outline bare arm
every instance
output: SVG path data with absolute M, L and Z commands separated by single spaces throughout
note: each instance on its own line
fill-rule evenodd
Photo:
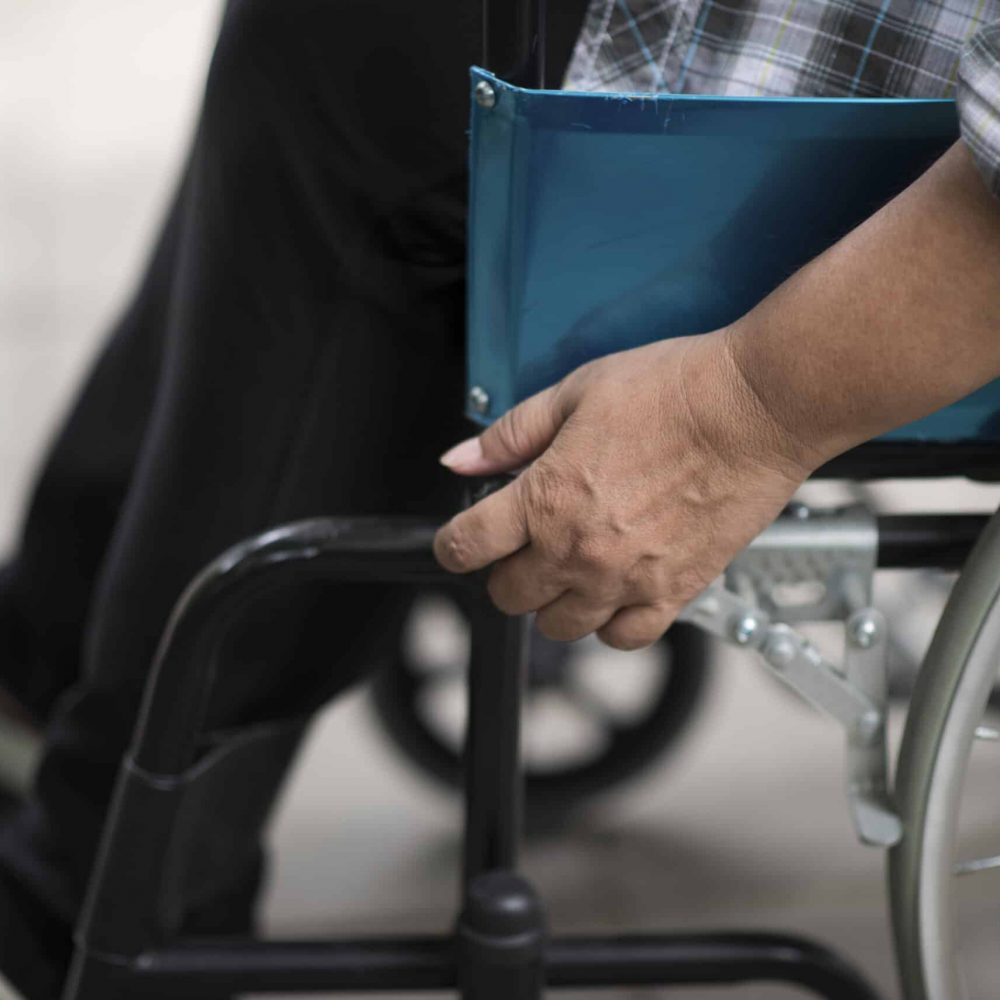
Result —
M 485 474 L 530 465 L 510 486 L 453 519 L 438 535 L 436 551 L 445 568 L 464 573 L 493 563 L 489 587 L 495 603 L 510 614 L 538 610 L 538 626 L 550 637 L 567 640 L 595 631 L 609 644 L 630 649 L 653 642 L 686 604 L 771 520 L 813 468 L 854 444 L 942 407 L 1000 374 L 1000 205 L 987 190 L 964 146 L 956 145 L 913 185 L 827 252 L 802 269 L 738 322 L 720 331 L 648 345 L 585 365 L 558 384 L 515 408 L 480 436 L 463 443 L 442 459 L 461 474 Z
M 793 436 L 801 437 L 807 464 L 818 464 L 856 444 L 940 408 L 1000 375 L 1000 205 L 985 187 L 965 146 L 958 142 L 913 185 L 815 261 L 807 265 L 727 332 L 735 363 L 765 405 Z

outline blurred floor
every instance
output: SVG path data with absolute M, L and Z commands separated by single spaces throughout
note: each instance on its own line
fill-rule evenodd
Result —
M 10 546 L 35 459 L 103 330 L 128 292 L 182 154 L 218 9 L 209 0 L 101 0 L 6 0 L 0 9 L 0 373 L 0 550 Z M 678 757 L 590 814 L 569 820 L 565 831 L 530 846 L 525 862 L 549 903 L 553 925 L 564 930 L 738 927 L 789 929 L 816 936 L 854 957 L 895 998 L 880 856 L 855 844 L 843 803 L 842 738 L 834 725 L 816 716 L 744 659 L 728 654 L 720 664 L 708 708 Z M 325 934 L 446 929 L 453 914 L 458 813 L 455 803 L 414 779 L 382 745 L 361 697 L 354 696 L 322 717 L 283 803 L 274 833 L 277 858 L 267 904 L 267 923 L 275 934 Z M 989 509 L 998 491 L 948 482 L 929 491 L 898 484 L 888 490 L 893 506 Z M 770 986 L 733 992 L 745 1000 L 776 1000 L 801 994 Z M 716 989 L 671 992 L 680 1000 L 718 998 Z

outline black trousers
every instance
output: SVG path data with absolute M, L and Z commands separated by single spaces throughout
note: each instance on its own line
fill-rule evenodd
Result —
M 227 546 L 274 523 L 310 516 L 385 513 L 449 513 L 458 504 L 457 487 L 440 470 L 435 457 L 467 430 L 462 423 L 466 133 L 469 65 L 480 60 L 481 26 L 477 0 L 406 4 L 387 0 L 230 0 L 225 12 L 188 165 L 137 296 L 120 321 L 51 447 L 32 497 L 16 556 L 0 574 L 0 681 L 46 728 L 45 753 L 30 802 L 0 822 L 0 970 L 31 1000 L 57 997 L 69 956 L 70 938 L 119 760 L 129 739 L 149 663 L 171 607 L 193 573 Z M 305 714 L 351 682 L 391 639 L 402 597 L 386 589 L 313 586 L 264 605 L 225 653 L 234 664 L 210 714 L 215 727 Z M 259 831 L 250 829 L 211 898 L 191 905 L 187 926 L 216 933 L 247 928 L 259 872 Z M 576 0 L 552 15 L 563 63 L 585 4 Z

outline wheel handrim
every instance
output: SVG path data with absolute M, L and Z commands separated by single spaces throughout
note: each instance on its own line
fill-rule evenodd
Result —
M 897 797 L 906 832 L 903 841 L 890 856 L 890 888 L 900 970 L 907 1000 L 963 1000 L 970 997 L 962 975 L 961 944 L 956 935 L 957 895 L 955 874 L 963 789 L 976 735 L 997 677 L 997 655 L 1000 650 L 1000 520 L 995 516 L 973 553 L 945 609 L 913 695 L 901 752 L 897 783 Z

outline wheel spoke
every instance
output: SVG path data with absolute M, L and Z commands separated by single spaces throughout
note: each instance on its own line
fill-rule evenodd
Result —
M 1000 868 L 1000 855 L 997 856 L 987 857 L 957 863 L 954 868 L 953 871 L 956 876 L 961 876 L 988 871 Z

